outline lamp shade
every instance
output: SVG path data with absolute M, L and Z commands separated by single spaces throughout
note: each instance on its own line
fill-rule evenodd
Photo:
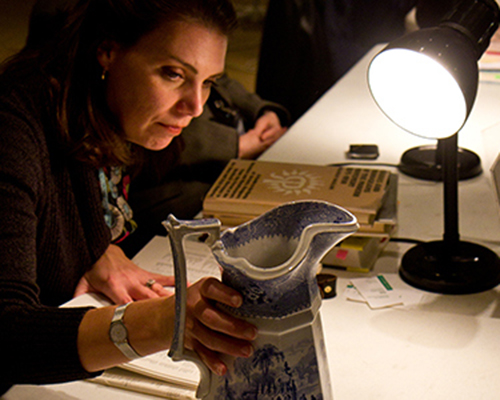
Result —
M 372 60 L 368 70 L 368 83 L 373 97 L 380 108 L 394 123 L 411 133 L 428 138 L 439 139 L 447 138 L 459 131 L 467 119 L 474 103 L 477 91 L 478 79 L 477 61 L 489 45 L 489 40 L 499 26 L 500 10 L 495 0 L 464 0 L 443 19 L 438 26 L 416 31 L 393 41 Z
M 413 134 L 428 138 L 446 138 L 458 132 L 465 122 L 472 108 L 477 91 L 478 73 L 476 51 L 472 42 L 464 34 L 445 26 L 441 26 L 417 31 L 392 42 L 373 59 L 368 70 L 368 81 L 372 96 L 382 111 L 397 125 Z

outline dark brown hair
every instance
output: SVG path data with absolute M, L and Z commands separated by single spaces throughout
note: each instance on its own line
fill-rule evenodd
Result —
M 55 113 L 55 123 L 64 143 L 75 159 L 97 166 L 130 164 L 131 158 L 130 147 L 108 109 L 104 94 L 104 84 L 101 79 L 102 69 L 96 57 L 98 47 L 106 40 L 112 40 L 125 47 L 133 46 L 139 39 L 162 24 L 178 21 L 197 22 L 228 36 L 236 24 L 236 17 L 231 0 L 81 0 L 74 6 L 64 10 L 64 18 L 59 17 L 59 23 L 64 25 L 53 36 L 34 46 L 30 45 L 30 39 L 24 50 L 5 65 L 3 74 L 18 74 L 28 73 L 34 68 L 39 68 L 45 78 L 51 100 L 51 112 Z M 36 37 L 36 33 L 30 32 L 30 38 Z

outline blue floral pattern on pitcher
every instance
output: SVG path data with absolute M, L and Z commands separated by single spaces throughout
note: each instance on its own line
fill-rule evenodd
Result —
M 317 263 L 332 246 L 346 236 L 345 231 L 319 233 L 309 239 L 311 241 L 299 263 L 292 266 L 289 272 L 273 279 L 260 280 L 249 277 L 234 265 L 234 257 L 246 259 L 257 268 L 272 268 L 287 261 L 296 250 L 300 239 L 306 228 L 318 224 L 337 228 L 341 226 L 352 227 L 356 219 L 345 210 L 325 202 L 315 201 L 304 201 L 287 203 L 270 211 L 255 219 L 234 229 L 225 231 L 219 241 L 220 248 L 214 251 L 214 255 L 223 268 L 222 282 L 239 291 L 244 297 L 244 304 L 236 310 L 231 310 L 234 314 L 246 317 L 280 318 L 310 307 L 311 301 L 317 294 L 318 289 L 314 277 L 316 272 L 315 268 L 302 268 L 302 266 Z

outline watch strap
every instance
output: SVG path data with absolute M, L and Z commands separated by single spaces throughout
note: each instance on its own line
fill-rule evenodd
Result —
M 110 329 L 110 338 L 116 346 L 125 356 L 131 360 L 136 359 L 141 357 L 132 347 L 128 341 L 128 332 L 123 322 L 124 313 L 126 309 L 131 303 L 127 303 L 116 307 L 111 323 Z M 115 341 L 111 334 L 111 330 L 114 324 L 119 323 L 126 333 L 126 335 L 123 341 Z

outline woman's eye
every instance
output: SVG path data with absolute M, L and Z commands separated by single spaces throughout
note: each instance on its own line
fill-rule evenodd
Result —
M 175 81 L 183 78 L 183 77 L 182 73 L 177 71 L 173 69 L 168 67 L 164 67 L 163 69 L 162 67 L 162 75 L 166 78 L 170 80 Z
M 215 80 L 208 80 L 204 82 L 204 84 L 205 86 L 210 88 L 216 86 L 217 86 L 217 81 Z

